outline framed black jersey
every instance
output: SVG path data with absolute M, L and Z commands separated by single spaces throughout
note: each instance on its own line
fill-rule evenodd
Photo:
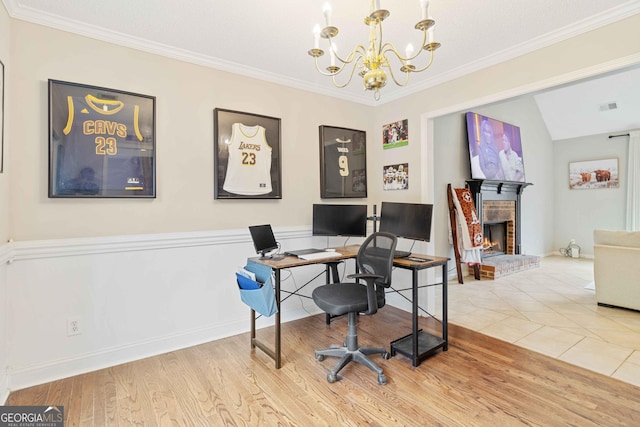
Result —
M 155 181 L 155 97 L 104 88 L 54 80 L 49 80 L 49 197 L 98 198 L 152 198 L 156 196 Z
M 214 199 L 282 199 L 281 189 L 280 144 L 281 120 L 277 118 L 216 108 L 214 112 L 214 164 L 215 172 Z
M 321 198 L 367 198 L 366 149 L 366 132 L 357 130 L 327 126 L 320 126 L 320 168 Z

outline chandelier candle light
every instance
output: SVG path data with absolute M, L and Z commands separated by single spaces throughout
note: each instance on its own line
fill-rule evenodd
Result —
M 331 8 L 329 4 L 325 4 L 323 10 L 325 21 L 325 27 L 321 29 L 319 25 L 314 26 L 314 48 L 309 50 L 308 54 L 314 58 L 316 69 L 323 75 L 332 77 L 333 84 L 339 88 L 345 88 L 351 81 L 357 68 L 358 74 L 363 80 L 364 89 L 374 91 L 374 100 L 380 100 L 379 90 L 387 84 L 387 77 L 386 68 L 393 81 L 400 86 L 407 85 L 411 72 L 421 72 L 429 68 L 433 61 L 434 51 L 442 45 L 434 40 L 433 26 L 435 22 L 429 15 L 428 9 L 429 5 L 429 0 L 419 0 L 421 9 L 421 19 L 414 27 L 423 33 L 421 47 L 416 54 L 413 47 L 410 43 L 406 48 L 404 57 L 390 42 L 383 43 L 382 36 L 382 23 L 390 14 L 389 10 L 381 9 L 379 0 L 371 0 L 370 14 L 364 18 L 364 22 L 369 28 L 369 38 L 366 46 L 358 45 L 344 58 L 339 56 L 333 39 L 338 35 L 339 29 L 331 25 Z M 318 58 L 326 53 L 319 46 L 321 37 L 328 40 L 330 59 L 330 65 L 323 72 L 318 63 Z M 391 62 L 387 55 L 394 56 L 401 65 L 400 72 L 405 74 L 403 81 L 399 81 L 394 74 Z M 429 59 L 425 66 L 418 68 L 411 63 L 424 51 L 429 52 Z M 346 82 L 341 84 L 336 81 L 336 76 L 342 73 L 345 69 L 350 70 L 349 76 Z

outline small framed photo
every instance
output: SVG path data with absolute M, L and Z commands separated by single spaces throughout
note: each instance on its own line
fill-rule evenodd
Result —
M 408 136 L 408 119 L 402 120 L 383 125 L 382 137 L 383 145 L 383 149 L 390 149 L 408 145 L 409 141 Z
M 242 112 L 215 108 L 214 113 L 214 164 L 215 172 L 214 199 L 281 199 L 281 120 L 277 118 Z
M 320 170 L 321 198 L 367 198 L 366 148 L 366 132 L 357 130 L 327 126 L 320 126 Z
M 586 161 L 574 162 L 569 163 L 569 181 L 570 189 L 586 189 L 609 188 L 619 188 L 618 161 L 617 157 L 611 159 L 607 159 Z
M 49 80 L 49 198 L 152 198 L 156 196 L 155 181 L 155 97 L 99 87 L 53 80 Z
M 383 167 L 383 190 L 407 190 L 409 187 L 409 168 L 408 163 L 402 163 L 398 164 L 388 165 Z

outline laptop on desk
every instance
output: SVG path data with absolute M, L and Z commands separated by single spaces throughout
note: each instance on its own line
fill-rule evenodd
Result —
M 312 248 L 313 249 L 308 249 L 289 251 L 284 253 L 287 255 L 295 256 L 300 259 L 309 261 L 335 258 L 343 256 L 342 254 L 334 251 L 329 251 L 320 249 Z
M 298 257 L 310 254 L 323 252 L 325 251 L 321 249 L 312 248 L 308 249 L 303 249 L 299 250 L 287 251 L 286 250 L 285 255 Z

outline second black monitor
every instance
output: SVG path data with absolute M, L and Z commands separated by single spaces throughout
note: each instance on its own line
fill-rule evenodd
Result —
M 348 205 L 326 204 L 313 204 L 313 215 L 312 234 L 315 236 L 355 236 L 362 237 L 366 236 L 367 222 L 367 205 Z
M 429 242 L 430 240 L 433 205 L 429 204 L 397 203 L 391 202 L 382 202 L 380 218 L 380 231 L 392 233 L 398 237 Z

